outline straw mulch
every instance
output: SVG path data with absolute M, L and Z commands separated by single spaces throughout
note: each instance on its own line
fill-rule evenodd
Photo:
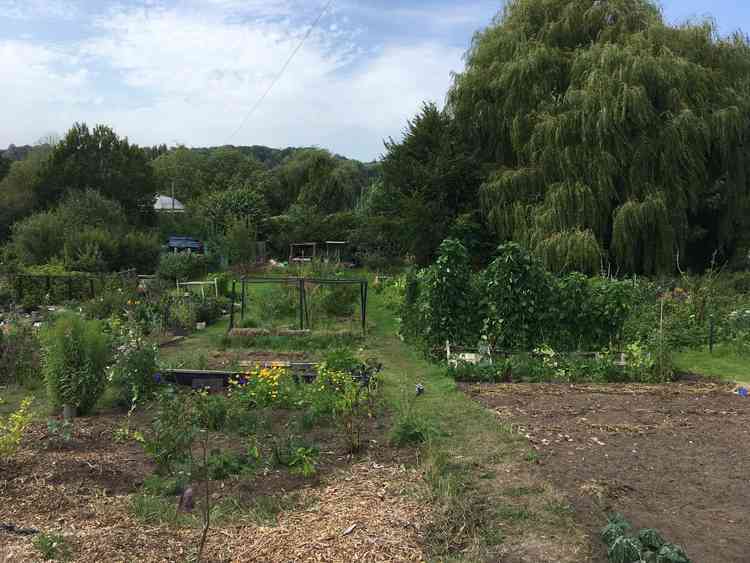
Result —
M 301 508 L 282 513 L 276 527 L 264 527 L 251 524 L 211 528 L 203 561 L 311 562 L 316 561 L 337 562 L 424 561 L 424 555 L 420 543 L 423 526 L 429 516 L 427 507 L 419 502 L 410 492 L 419 476 L 417 472 L 394 464 L 379 464 L 369 461 L 355 464 L 325 478 L 320 486 L 303 490 Z M 141 561 L 145 562 L 193 560 L 201 529 L 142 525 L 129 515 L 127 496 L 77 496 L 75 490 L 65 489 L 38 476 L 21 477 L 27 493 L 23 499 L 15 498 L 11 504 L 0 503 L 0 522 L 12 522 L 64 534 L 73 548 L 73 560 L 83 562 Z M 0 563 L 12 563 L 40 560 L 28 537 L 0 534 Z

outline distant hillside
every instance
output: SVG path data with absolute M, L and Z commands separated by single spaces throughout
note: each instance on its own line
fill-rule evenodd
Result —
M 209 151 L 218 148 L 230 148 L 238 150 L 243 154 L 252 156 L 256 159 L 270 168 L 276 167 L 284 160 L 298 151 L 317 147 L 289 147 L 280 149 L 259 145 L 243 146 L 226 145 L 222 147 L 213 147 L 197 148 L 191 149 L 197 151 Z M 335 158 L 354 162 L 363 166 L 371 176 L 379 174 L 379 163 L 375 161 L 371 162 L 363 162 L 334 154 Z

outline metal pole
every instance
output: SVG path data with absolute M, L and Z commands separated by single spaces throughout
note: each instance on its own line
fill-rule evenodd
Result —
M 236 296 L 236 283 L 234 280 L 232 283 L 231 301 L 230 310 L 230 319 L 229 330 L 232 330 L 234 327 L 234 311 Z
M 365 282 L 360 282 L 360 313 L 362 326 L 362 330 L 363 336 L 366 332 L 366 305 Z
M 241 308 L 241 318 L 244 322 L 246 307 L 246 281 L 243 277 L 241 284 L 242 291 Z
M 93 278 L 89 278 L 89 282 L 90 296 L 92 300 L 95 297 L 94 280 Z
M 298 281 L 299 287 L 299 318 L 300 330 L 304 330 L 304 278 L 299 278 L 299 283 Z

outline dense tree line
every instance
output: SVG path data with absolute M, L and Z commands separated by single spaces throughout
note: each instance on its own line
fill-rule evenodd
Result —
M 272 149 L 264 147 L 223 147 L 208 149 L 168 148 L 164 145 L 141 148 L 120 137 L 110 127 L 75 124 L 59 142 L 39 144 L 16 161 L 0 160 L 0 242 L 5 242 L 3 257 L 5 267 L 30 267 L 50 265 L 82 271 L 97 271 L 134 267 L 150 269 L 158 256 L 159 245 L 171 234 L 186 234 L 202 238 L 223 257 L 248 258 L 252 240 L 268 240 L 276 256 L 286 256 L 290 242 L 305 240 L 347 239 L 354 226 L 354 212 L 378 170 L 319 149 Z M 152 205 L 157 194 L 173 195 L 187 206 L 184 214 L 165 214 L 158 219 Z
M 652 0 L 511 0 L 488 28 L 476 33 L 466 57 L 466 69 L 455 76 L 444 108 L 428 103 L 407 123 L 402 138 L 386 140 L 383 159 L 366 165 L 316 148 L 219 147 L 207 149 L 138 147 L 106 127 L 77 124 L 59 141 L 13 151 L 13 162 L 0 157 L 0 243 L 12 235 L 17 258 L 24 230 L 46 221 L 51 225 L 58 207 L 92 191 L 121 208 L 127 227 L 164 236 L 177 232 L 202 237 L 214 248 L 224 249 L 246 238 L 266 239 L 277 256 L 285 256 L 291 241 L 350 240 L 361 258 L 373 263 L 410 258 L 420 264 L 430 263 L 444 238 L 460 240 L 475 265 L 487 264 L 498 245 L 511 240 L 520 244 L 555 272 L 568 271 L 659 274 L 680 269 L 702 270 L 716 261 L 746 268 L 750 246 L 750 192 L 748 185 L 750 117 L 750 44 L 745 36 L 720 37 L 711 23 L 669 26 Z M 155 194 L 176 195 L 189 212 L 156 220 L 152 203 Z M 98 243 L 111 258 L 86 262 L 96 264 L 123 262 L 112 249 L 106 250 L 99 234 L 77 250 L 59 251 L 52 257 L 76 264 L 75 254 Z M 48 219 L 28 219 L 38 213 Z

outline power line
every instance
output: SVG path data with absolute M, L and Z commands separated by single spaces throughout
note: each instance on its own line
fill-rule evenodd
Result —
M 260 106 L 273 88 L 280 79 L 292 61 L 295 56 L 310 36 L 332 4 L 334 0 L 328 0 L 321 11 L 312 23 L 303 37 L 287 59 L 279 72 L 274 78 L 258 100 L 251 108 L 237 127 L 228 138 L 226 144 L 242 129 L 250 118 Z

